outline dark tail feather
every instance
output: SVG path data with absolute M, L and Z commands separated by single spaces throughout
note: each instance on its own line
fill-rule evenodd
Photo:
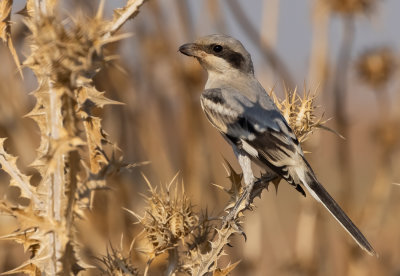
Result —
M 325 189 L 316 179 L 314 175 L 309 175 L 307 181 L 308 182 L 304 184 L 314 198 L 321 202 L 336 219 L 342 226 L 353 238 L 361 248 L 368 252 L 371 256 L 372 255 L 378 256 L 375 251 L 368 241 L 361 232 L 335 201 L 329 194 Z

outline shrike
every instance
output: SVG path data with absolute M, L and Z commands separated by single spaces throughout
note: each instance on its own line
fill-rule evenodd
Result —
M 304 186 L 316 200 L 322 203 L 359 245 L 363 249 L 372 255 L 376 255 L 374 249 L 360 231 L 319 182 L 309 164 L 306 160 L 299 142 L 289 125 L 272 100 L 255 77 L 251 57 L 239 40 L 225 35 L 210 35 L 198 39 L 193 43 L 188 43 L 181 46 L 178 50 L 185 55 L 195 57 L 208 73 L 208 79 L 201 97 L 201 105 L 208 119 L 211 123 L 231 145 L 242 169 L 244 181 L 247 189 L 251 190 L 255 180 L 251 167 L 251 161 L 283 178 L 305 196 Z

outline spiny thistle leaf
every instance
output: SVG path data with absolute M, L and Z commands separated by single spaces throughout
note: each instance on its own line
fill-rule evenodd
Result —
M 0 37 L 7 45 L 11 53 L 15 63 L 22 77 L 21 65 L 19 59 L 12 42 L 11 35 L 11 13 L 13 1 L 11 0 L 2 0 L 0 3 Z
M 37 240 L 32 239 L 31 236 L 38 230 L 35 228 L 31 228 L 23 231 L 18 231 L 8 235 L 0 236 L 0 240 L 11 240 L 23 245 L 25 253 L 29 248 L 31 248 L 39 244 L 39 241 Z
M 64 226 L 53 220 L 50 220 L 38 215 L 38 212 L 35 212 L 30 205 L 25 208 L 11 207 L 3 203 L 1 206 L 0 210 L 9 214 L 17 218 L 20 229 L 25 229 L 19 232 L 22 234 L 25 232 L 28 234 L 25 239 L 21 239 L 21 236 L 17 234 L 13 237 L 9 235 L 7 239 L 13 239 L 17 242 L 22 242 L 25 248 L 31 252 L 31 259 L 17 268 L 17 271 L 21 271 L 18 269 L 32 269 L 31 263 L 35 266 L 35 271 L 40 271 L 49 275 L 51 275 L 53 270 L 52 265 L 49 259 L 52 255 L 54 250 L 52 240 L 55 234 L 57 233 L 61 242 L 61 246 L 60 250 L 63 250 L 63 242 L 67 240 L 64 233 Z
M 240 262 L 241 261 L 238 261 L 232 264 L 228 264 L 224 269 L 217 268 L 213 273 L 213 276 L 225 276 L 229 274 L 229 273 L 233 271 Z
M 25 5 L 24 8 L 23 8 L 17 12 L 16 13 L 25 17 L 29 17 L 33 15 L 34 13 L 34 0 L 27 0 Z
M 230 195 L 232 200 L 235 201 L 240 195 L 242 191 L 242 185 L 241 180 L 242 182 L 243 174 L 241 173 L 237 173 L 226 159 L 224 159 L 226 166 L 224 166 L 226 171 L 228 175 L 228 179 L 230 180 L 231 186 L 229 190 L 225 189 L 224 190 Z
M 122 8 L 116 9 L 114 11 L 114 15 L 109 32 L 112 34 L 119 30 L 123 23 L 130 19 L 134 18 L 138 13 L 139 12 L 139 8 L 147 1 L 145 0 L 128 0 L 127 4 Z
M 83 121 L 85 129 L 87 144 L 89 152 L 90 167 L 91 173 L 97 173 L 103 165 L 107 164 L 107 160 L 102 152 L 103 143 L 110 143 L 107 138 L 107 136 L 101 126 L 101 119 L 93 115 L 94 107 L 102 108 L 104 105 L 111 104 L 121 104 L 118 102 L 110 100 L 104 96 L 104 93 L 98 91 L 93 87 L 82 87 L 76 90 L 76 94 L 79 111 L 78 113 Z
M 13 269 L 6 272 L 1 273 L 1 275 L 10 275 L 19 273 L 23 273 L 27 274 L 31 276 L 38 276 L 42 275 L 40 270 L 39 270 L 37 266 L 30 261 L 26 261 L 21 265 L 16 268 Z
M 187 264 L 185 268 L 190 271 L 191 275 L 204 275 L 207 273 L 217 270 L 216 263 L 219 257 L 223 254 L 223 247 L 229 243 L 229 239 L 233 234 L 238 233 L 236 227 L 232 227 L 231 228 L 229 224 L 227 227 L 217 230 L 217 234 L 214 240 L 210 242 L 211 246 L 211 250 L 206 253 L 202 253 L 198 250 L 192 250 L 188 259 Z
M 40 200 L 36 195 L 36 189 L 30 185 L 30 177 L 22 173 L 17 166 L 16 161 L 17 163 L 17 158 L 7 153 L 4 149 L 4 142 L 6 139 L 0 137 L 0 168 L 10 175 L 11 178 L 9 186 L 14 186 L 20 189 L 20 196 L 22 197 L 31 199 L 35 205 L 39 205 Z

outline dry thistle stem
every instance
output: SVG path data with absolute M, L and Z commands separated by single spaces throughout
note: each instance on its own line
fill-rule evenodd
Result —
M 81 207 L 89 205 L 93 190 L 104 186 L 106 176 L 119 164 L 113 159 L 108 158 L 102 146 L 106 143 L 111 144 L 101 125 L 101 118 L 97 116 L 95 110 L 103 109 L 104 105 L 117 103 L 106 98 L 103 92 L 97 91 L 91 79 L 107 60 L 102 50 L 106 44 L 122 39 L 127 36 L 116 36 L 115 33 L 125 22 L 136 14 L 143 0 L 130 0 L 114 17 L 112 21 L 107 21 L 102 18 L 102 3 L 95 18 L 70 18 L 64 21 L 56 11 L 58 0 L 36 1 L 28 0 L 24 10 L 25 22 L 31 33 L 29 37 L 30 54 L 23 64 L 33 70 L 40 86 L 32 93 L 36 99 L 36 104 L 32 111 L 26 116 L 31 118 L 39 125 L 41 142 L 37 152 L 37 158 L 31 165 L 40 173 L 41 179 L 37 187 L 30 186 L 30 177 L 21 173 L 16 164 L 16 158 L 6 153 L 3 147 L 4 139 L 0 140 L 0 167 L 11 176 L 10 185 L 18 187 L 21 191 L 21 196 L 31 200 L 28 206 L 10 206 L 6 204 L 1 205 L 1 211 L 10 214 L 16 218 L 20 226 L 18 231 L 11 235 L 4 236 L 3 239 L 11 239 L 23 244 L 25 249 L 31 251 L 31 258 L 20 266 L 8 273 L 26 273 L 32 275 L 76 274 L 87 266 L 78 253 L 83 246 L 77 237 L 75 222 L 78 213 L 82 219 Z M 9 21 L 12 1 L 2 1 L 0 7 L 1 14 L 0 35 L 9 42 L 10 34 Z
M 393 75 L 395 71 L 397 66 L 396 62 L 396 58 L 391 49 L 384 47 L 380 47 L 378 48 L 370 49 L 361 54 L 358 59 L 356 63 L 356 67 L 358 75 L 362 80 L 375 89 L 380 88 L 386 84 L 390 79 Z

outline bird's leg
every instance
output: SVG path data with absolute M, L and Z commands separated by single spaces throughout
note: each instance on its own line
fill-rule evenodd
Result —
M 255 180 L 251 166 L 251 162 L 250 158 L 246 155 L 242 153 L 239 153 L 237 157 L 240 165 L 242 169 L 244 182 L 245 184 L 245 191 L 250 195 L 251 192 L 253 188 Z
M 239 213 L 248 207 L 250 203 L 251 197 L 251 193 L 255 182 L 255 178 L 252 171 L 251 166 L 251 161 L 249 157 L 245 154 L 235 149 L 234 148 L 234 152 L 237 158 L 242 169 L 245 186 L 242 193 L 238 199 L 236 200 L 235 204 L 224 219 L 222 224 L 225 225 L 231 220 L 235 220 Z

